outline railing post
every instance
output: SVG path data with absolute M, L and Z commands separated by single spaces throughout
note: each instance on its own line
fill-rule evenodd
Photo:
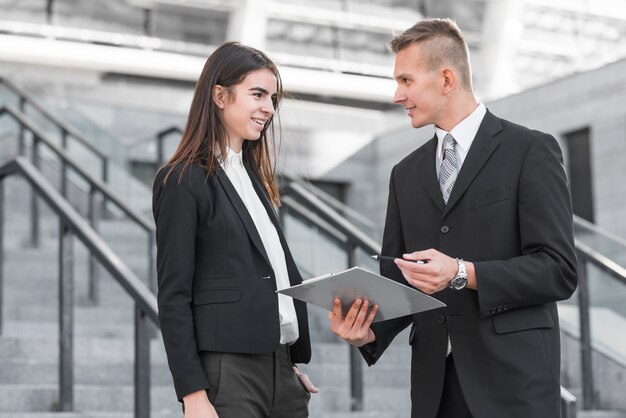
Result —
M 165 135 L 162 133 L 157 136 L 157 169 L 163 165 L 164 163 L 164 141 Z
M 147 318 L 144 312 L 140 310 L 139 306 L 135 302 L 135 356 L 134 379 L 134 398 L 135 418 L 150 418 L 150 331 Z
M 2 335 L 3 323 L 3 299 L 4 280 L 3 282 L 4 274 L 3 275 L 4 267 L 4 177 L 0 181 L 0 335 Z
M 577 401 L 576 397 L 571 394 L 571 393 L 561 386 L 561 418 L 577 418 Z
M 72 234 L 68 226 L 62 221 L 60 222 L 59 253 L 59 354 L 59 411 L 73 411 L 73 337 L 73 307 L 74 303 L 73 294 L 73 263 L 74 259 L 73 250 L 73 239 Z
M 587 265 L 587 261 L 583 253 L 578 252 L 578 274 L 579 282 L 578 287 L 579 309 L 580 339 L 581 371 L 581 375 L 583 395 L 583 403 L 582 408 L 585 410 L 595 409 L 595 400 L 592 361 L 591 333 L 590 316 L 589 289 Z
M 108 164 L 109 162 L 108 158 L 103 156 L 101 159 L 102 163 L 102 171 L 101 175 L 103 183 L 107 184 L 108 186 L 109 180 L 109 168 Z M 102 219 L 105 219 L 107 215 L 106 208 L 106 198 L 103 196 L 100 215 Z
M 150 37 L 154 36 L 155 28 L 155 12 L 153 8 L 143 8 L 144 16 L 144 35 Z
M 39 211 L 39 205 L 35 190 L 31 190 L 31 209 L 30 213 L 31 217 L 31 228 L 30 245 L 33 247 L 38 247 L 40 242 L 40 234 Z M 39 140 L 38 136 L 33 133 L 32 155 L 31 156 L 33 164 L 40 171 Z
M 147 239 L 148 261 L 148 266 L 147 270 L 148 278 L 148 286 L 154 295 L 157 293 L 157 285 L 156 270 L 154 250 L 155 250 L 155 235 L 153 231 L 149 230 Z
M 155 242 L 156 239 L 154 231 L 148 231 L 148 249 L 148 267 L 147 271 L 148 277 L 148 287 L 153 294 L 156 295 L 158 286 L 157 279 L 156 269 L 155 250 L 156 247 Z M 149 324 L 150 338 L 154 338 L 158 337 L 158 328 Z
M 62 157 L 61 162 L 61 193 L 63 197 L 67 198 L 67 190 L 68 186 L 67 179 L 67 165 L 66 161 Z M 61 137 L 62 149 L 67 152 L 68 144 L 68 132 L 63 128 L 61 128 Z
M 25 156 L 26 152 L 25 141 L 25 130 L 24 126 L 20 122 L 19 127 L 19 134 L 18 141 L 19 139 L 18 151 L 19 156 Z M 26 100 L 23 96 L 19 96 L 19 110 L 25 115 Z
M 95 257 L 90 253 L 88 261 L 88 297 L 91 302 L 97 305 L 99 301 L 98 274 L 98 266 Z M 90 225 L 97 233 L 98 231 L 98 223 L 99 219 L 97 199 L 97 190 L 92 184 L 90 187 L 88 205 L 88 212 L 87 214 Z
M 363 403 L 363 382 L 362 361 L 361 356 L 357 347 L 350 345 L 350 382 L 351 404 L 351 411 L 362 411 L 364 406 Z M 349 241 L 347 250 L 348 254 L 348 267 L 350 268 L 356 266 L 357 262 L 356 258 L 357 250 L 357 246 Z

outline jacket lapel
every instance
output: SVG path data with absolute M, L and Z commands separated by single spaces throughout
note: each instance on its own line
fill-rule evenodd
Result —
M 257 229 L 244 203 L 236 190 L 221 167 L 218 167 L 216 174 L 221 185 L 235 210 L 239 216 L 250 238 L 266 262 L 271 266 L 269 259 Z
M 298 270 L 295 262 L 288 246 L 275 210 L 271 204 L 265 190 L 257 176 L 247 163 L 243 162 L 248 173 L 256 192 L 268 214 L 276 230 L 284 252 L 287 265 L 289 280 L 292 286 L 302 283 L 302 279 Z
M 277 215 L 274 209 L 271 205 L 268 197 L 265 190 L 261 184 L 261 183 L 254 171 L 251 168 L 247 162 L 244 162 L 244 166 L 250 178 L 254 188 L 270 218 L 273 224 L 277 229 L 279 225 Z
M 436 164 L 436 158 L 437 138 L 436 134 L 425 147 L 426 148 L 421 160 L 417 162 L 420 172 L 420 178 L 423 178 L 425 187 L 430 197 L 439 209 L 443 210 L 444 204 L 441 192 L 439 186 L 435 164 Z
M 444 209 L 443 217 L 445 216 L 459 200 L 498 146 L 500 142 L 495 137 L 502 129 L 501 120 L 488 111 L 487 111 L 468 153 L 456 180 L 447 204 Z

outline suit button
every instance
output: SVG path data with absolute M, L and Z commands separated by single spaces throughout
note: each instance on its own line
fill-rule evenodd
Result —
M 447 234 L 449 231 L 449 226 L 445 225 L 441 226 L 440 230 L 443 234 Z
M 493 307 L 490 309 L 491 314 L 493 314 L 497 313 L 497 308 Z
M 438 323 L 441 324 L 445 324 L 446 320 L 445 316 L 444 315 L 440 315 L 438 319 Z

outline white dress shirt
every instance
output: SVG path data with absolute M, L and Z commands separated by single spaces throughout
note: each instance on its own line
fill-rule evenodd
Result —
M 460 172 L 463 163 L 486 113 L 486 108 L 484 104 L 479 103 L 475 110 L 458 124 L 449 132 L 436 127 L 436 134 L 438 139 L 438 143 L 436 157 L 436 162 L 437 178 L 438 178 L 443 156 L 443 141 L 448 132 L 453 136 L 457 143 L 455 148 L 455 152 L 457 159 L 457 173 Z
M 290 286 L 289 278 L 283 249 L 276 229 L 254 188 L 251 180 L 243 164 L 242 157 L 242 151 L 236 153 L 229 148 L 226 160 L 221 165 L 246 207 L 252 219 L 259 234 L 275 275 L 277 289 L 282 289 Z M 289 344 L 294 342 L 299 338 L 298 322 L 292 298 L 278 293 L 280 327 L 281 335 L 280 344 Z

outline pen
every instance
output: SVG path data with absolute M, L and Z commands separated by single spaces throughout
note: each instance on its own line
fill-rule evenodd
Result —
M 393 261 L 397 258 L 399 258 L 405 261 L 412 262 L 414 262 L 418 264 L 424 264 L 427 262 L 424 260 L 407 260 L 400 257 L 396 257 L 377 255 L 371 255 L 372 258 L 378 261 Z

